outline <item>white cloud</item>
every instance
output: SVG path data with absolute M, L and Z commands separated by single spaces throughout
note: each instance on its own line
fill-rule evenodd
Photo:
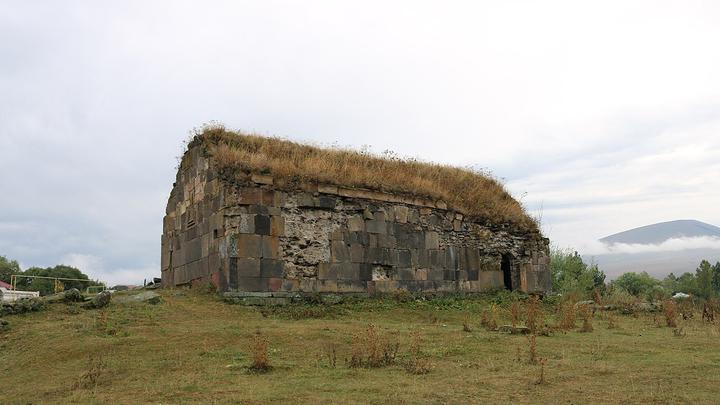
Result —
M 608 1 L 591 3 L 572 1 L 404 1 L 296 2 L 274 1 L 135 1 L 104 3 L 10 0 L 0 3 L 0 128 L 0 182 L 4 198 L 0 199 L 0 252 L 30 265 L 53 265 L 74 251 L 101 258 L 103 274 L 122 274 L 130 278 L 157 268 L 161 222 L 182 140 L 191 128 L 214 118 L 233 127 L 328 144 L 365 146 L 447 163 L 487 167 L 510 180 L 509 188 L 516 196 L 528 191 L 525 203 L 535 212 L 541 205 L 549 236 L 557 242 L 581 247 L 604 235 L 662 220 L 691 218 L 719 224 L 713 201 L 720 201 L 719 169 L 720 71 L 720 4 L 703 1 Z M 26 224 L 15 232 L 12 224 Z
M 623 254 L 650 253 L 675 252 L 697 249 L 716 249 L 720 250 L 720 238 L 714 237 L 684 237 L 680 238 L 671 238 L 659 244 L 634 244 L 618 243 L 608 244 L 597 241 L 587 245 L 583 252 L 586 255 Z

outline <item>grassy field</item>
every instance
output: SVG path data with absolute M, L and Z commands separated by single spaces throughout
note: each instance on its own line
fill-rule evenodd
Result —
M 274 310 L 226 304 L 214 296 L 185 290 L 162 290 L 163 302 L 157 305 L 112 303 L 106 310 L 84 310 L 58 303 L 41 312 L 6 317 L 12 329 L 0 335 L 0 403 L 268 403 L 272 402 L 323 403 L 717 403 L 720 392 L 720 327 L 696 319 L 680 321 L 680 329 L 668 328 L 651 314 L 616 315 L 618 328 L 608 329 L 607 313 L 597 312 L 593 319 L 594 332 L 584 333 L 574 330 L 536 337 L 538 364 L 529 363 L 529 337 L 488 331 L 480 326 L 481 312 L 488 310 L 494 297 L 400 302 L 389 299 L 331 306 L 305 306 Z M 350 368 L 352 354 L 363 347 L 369 323 L 375 325 L 382 342 L 399 343 L 397 356 L 391 364 L 375 368 Z M 265 373 L 254 372 L 247 367 L 252 363 L 251 344 L 258 332 L 269 342 L 269 359 L 273 369 Z M 502 304 L 496 309 L 499 324 L 509 323 L 508 305 Z M 427 374 L 413 374 L 407 371 L 409 364 L 430 366 Z M 546 322 L 557 322 L 549 307 L 544 307 Z M 414 342 L 420 337 L 418 355 L 410 354 Z M 545 380 L 538 384 L 542 367 Z M 337 361 L 332 367 L 333 347 Z M 462 330 L 464 321 L 471 331 Z

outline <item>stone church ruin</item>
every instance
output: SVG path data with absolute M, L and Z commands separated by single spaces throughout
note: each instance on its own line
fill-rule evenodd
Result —
M 162 285 L 168 287 L 210 282 L 220 292 L 233 292 L 271 296 L 294 294 L 339 293 L 376 294 L 400 291 L 423 293 L 481 292 L 499 288 L 543 294 L 551 289 L 548 240 L 541 235 L 536 224 L 498 182 L 483 173 L 391 157 L 380 158 L 360 152 L 320 148 L 277 139 L 235 133 L 220 127 L 207 127 L 193 138 L 183 156 L 167 206 L 162 238 Z

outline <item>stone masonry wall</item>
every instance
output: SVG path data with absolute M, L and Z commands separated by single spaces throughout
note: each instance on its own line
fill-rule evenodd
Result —
M 252 175 L 241 185 L 230 185 L 217 179 L 208 160 L 196 148 L 188 153 L 169 200 L 162 241 L 163 285 L 170 286 L 199 282 L 212 282 L 219 291 L 328 293 L 380 293 L 404 290 L 415 292 L 477 292 L 508 287 L 530 292 L 544 292 L 550 289 L 548 241 L 538 234 L 517 232 L 510 227 L 476 223 L 447 208 L 444 203 L 365 190 L 347 189 L 331 186 L 305 185 L 303 190 L 289 192 L 276 190 L 271 177 Z

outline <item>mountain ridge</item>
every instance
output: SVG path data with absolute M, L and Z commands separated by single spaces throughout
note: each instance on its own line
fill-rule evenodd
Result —
M 626 244 L 660 244 L 670 239 L 676 238 L 709 237 L 715 237 L 720 238 L 720 227 L 695 220 L 675 220 L 648 225 L 631 229 L 601 238 L 599 241 L 609 245 L 621 243 Z

